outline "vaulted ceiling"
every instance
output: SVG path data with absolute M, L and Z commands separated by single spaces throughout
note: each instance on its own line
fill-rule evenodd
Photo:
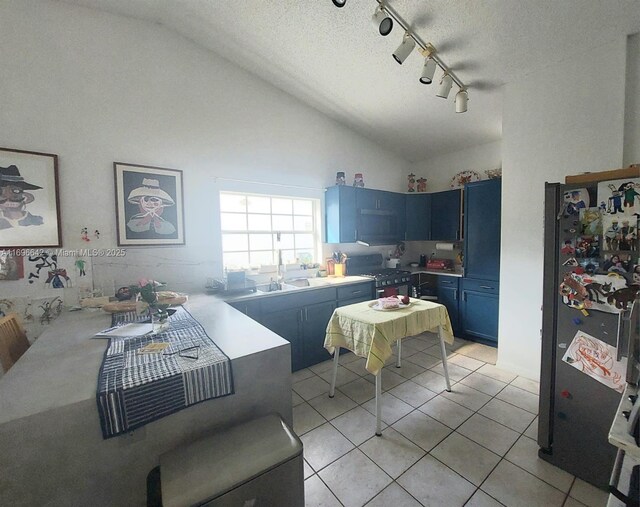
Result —
M 347 0 L 345 8 L 337 8 L 329 0 L 67 0 L 67 2 L 160 23 L 237 64 L 410 161 L 420 161 L 429 156 L 501 139 L 501 85 L 582 51 L 587 51 L 622 35 L 640 31 L 640 3 L 635 0 L 387 0 L 390 4 L 426 42 L 432 43 L 445 63 L 452 68 L 469 89 L 469 111 L 461 115 L 454 112 L 455 84 L 448 100 L 435 97 L 438 75 L 430 87 L 418 82 L 424 59 L 416 51 L 400 66 L 390 56 L 401 41 L 402 31 L 397 25 L 388 37 L 380 37 L 371 20 L 377 0 Z

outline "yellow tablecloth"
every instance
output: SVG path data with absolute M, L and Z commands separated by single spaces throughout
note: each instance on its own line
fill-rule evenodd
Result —
M 417 299 L 411 299 L 411 305 L 406 308 L 390 311 L 375 310 L 369 306 L 372 302 L 364 302 L 337 308 L 328 323 L 324 346 L 332 354 L 337 346 L 351 350 L 358 356 L 367 358 L 366 369 L 374 375 L 378 373 L 392 353 L 392 345 L 399 339 L 420 334 L 427 331 L 437 332 L 441 325 L 444 340 L 449 344 L 453 344 L 453 332 L 446 307 L 440 304 Z

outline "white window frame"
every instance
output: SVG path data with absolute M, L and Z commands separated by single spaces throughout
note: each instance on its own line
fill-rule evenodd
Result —
M 248 228 L 250 214 L 267 215 L 271 216 L 284 215 L 280 213 L 273 213 L 273 207 L 271 202 L 269 213 L 261 213 L 249 212 L 247 202 L 243 212 L 223 211 L 221 205 L 219 213 L 231 213 L 244 216 L 247 229 L 237 230 L 225 230 L 222 226 L 222 218 L 220 227 L 221 239 L 221 258 L 224 269 L 243 269 L 260 267 L 251 263 L 251 252 L 261 252 L 272 251 L 273 264 L 277 264 L 277 253 L 278 247 L 274 238 L 272 242 L 272 248 L 268 250 L 252 250 L 249 241 L 246 250 L 224 250 L 224 235 L 231 234 L 245 235 L 258 234 L 271 234 L 273 238 L 278 231 L 284 234 L 290 234 L 294 236 L 294 248 L 282 249 L 287 251 L 312 250 L 312 262 L 319 263 L 322 255 L 321 208 L 321 200 L 317 198 L 304 196 L 271 193 L 249 192 L 221 189 L 219 193 L 221 203 L 223 194 L 229 194 L 248 198 L 252 196 L 273 199 L 285 199 L 307 201 L 311 203 L 312 230 L 308 231 L 284 230 L 277 231 L 273 227 L 273 218 L 271 218 L 271 230 L 252 230 Z M 225 253 L 243 253 L 246 252 L 249 259 L 249 265 L 234 265 L 225 263 Z M 311 234 L 313 238 L 313 248 L 295 248 L 295 234 Z M 292 206 L 291 218 L 293 223 L 296 216 L 310 216 L 295 214 Z M 300 260 L 296 259 L 295 264 Z

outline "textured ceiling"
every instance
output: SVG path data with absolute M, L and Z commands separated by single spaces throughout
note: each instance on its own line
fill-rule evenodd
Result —
M 430 156 L 501 139 L 501 85 L 553 62 L 613 40 L 621 35 L 640 31 L 640 1 L 629 0 L 387 0 L 425 41 L 434 44 L 443 60 L 469 88 L 469 112 L 462 114 L 454 113 L 455 84 L 448 100 L 435 97 L 437 74 L 431 86 L 418 83 L 423 59 L 416 51 L 400 66 L 391 57 L 402 36 L 398 25 L 388 37 L 380 37 L 370 20 L 377 0 L 348 0 L 345 8 L 339 9 L 329 0 L 65 0 L 72 3 L 160 23 L 245 68 L 410 161 L 420 161 Z

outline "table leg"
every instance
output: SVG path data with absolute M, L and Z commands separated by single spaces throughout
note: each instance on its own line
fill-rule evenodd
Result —
M 334 354 L 334 360 L 332 377 L 331 386 L 330 384 L 329 398 L 333 398 L 335 394 L 335 387 L 339 363 L 339 359 L 340 347 L 335 347 Z
M 440 342 L 444 373 L 445 373 L 446 385 L 447 386 L 446 391 L 451 393 L 451 386 L 449 376 L 447 360 L 447 354 L 443 334 L 442 327 L 439 325 L 438 332 Z
M 381 381 L 382 369 L 375 376 L 375 388 L 376 410 L 376 436 L 381 436 Z
M 400 339 L 396 341 L 397 347 L 397 355 L 396 368 L 401 368 L 401 363 L 402 343 L 402 339 Z

